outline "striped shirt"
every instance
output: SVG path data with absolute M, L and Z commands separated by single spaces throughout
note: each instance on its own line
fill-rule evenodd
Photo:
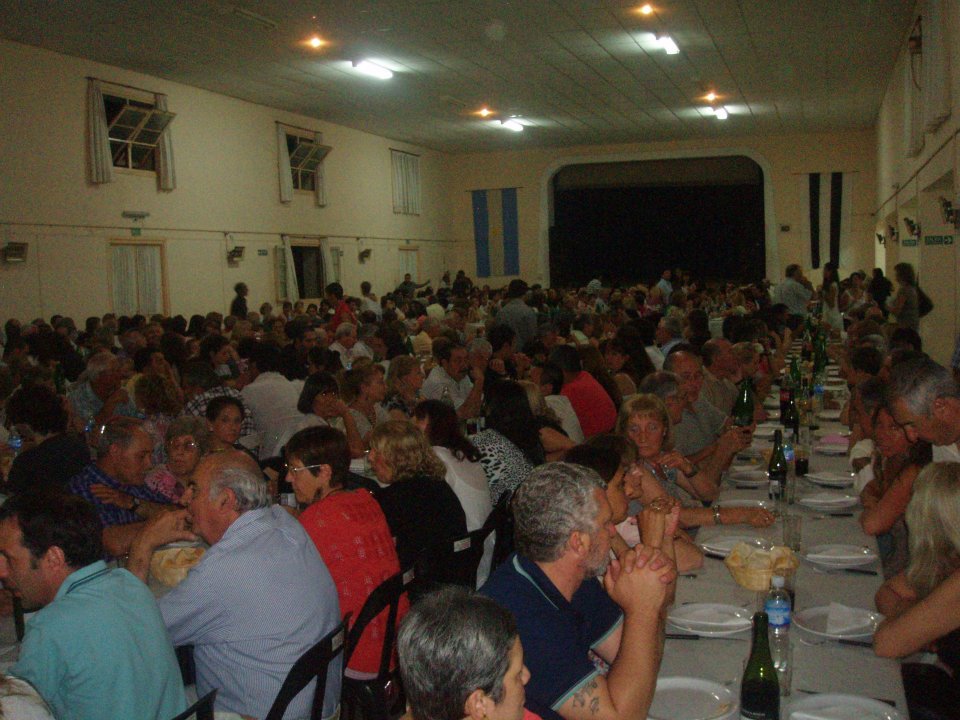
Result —
M 91 493 L 91 485 L 102 484 L 138 499 L 160 504 L 171 504 L 170 500 L 161 494 L 143 485 L 133 485 L 122 483 L 108 475 L 95 463 L 91 463 L 69 481 L 68 486 L 70 492 L 82 497 L 94 506 L 104 528 L 108 527 L 140 522 L 144 520 L 134 509 L 127 509 L 101 500 Z
M 174 646 L 194 644 L 198 697 L 219 688 L 215 709 L 261 718 L 266 716 L 289 670 L 297 659 L 341 621 L 336 587 L 312 540 L 297 521 L 279 506 L 249 510 L 234 521 L 220 540 L 213 545 L 181 584 L 158 601 Z M 323 717 L 332 716 L 340 698 L 341 656 L 330 665 L 327 679 Z M 312 681 L 291 703 L 285 716 L 286 720 L 309 719 L 314 689 Z
M 194 397 L 185 404 L 182 414 L 205 417 L 207 405 L 212 399 L 223 396 L 232 397 L 243 403 L 244 410 L 240 436 L 244 437 L 255 432 L 251 411 L 244 401 L 240 391 L 226 386 L 216 386 Z

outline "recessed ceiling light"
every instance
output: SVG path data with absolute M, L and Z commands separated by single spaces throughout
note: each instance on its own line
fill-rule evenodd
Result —
M 478 113 L 480 116 L 485 118 L 493 114 L 493 111 L 485 107 L 478 111 Z
M 353 62 L 354 68 L 360 73 L 383 80 L 387 80 L 393 77 L 393 72 L 379 64 L 369 60 L 362 60 Z
M 318 48 L 325 44 L 318 36 L 313 36 L 308 40 L 308 44 L 314 48 Z
M 728 112 L 725 107 L 722 106 L 715 109 L 714 113 L 715 117 L 719 120 L 724 120 L 728 118 Z
M 717 96 L 715 92 L 711 91 L 705 96 L 705 98 L 708 102 L 712 102 L 716 100 Z
M 645 15 L 650 15 L 653 11 L 653 7 L 649 4 L 645 4 L 639 8 L 640 14 Z
M 673 39 L 668 35 L 664 34 L 657 37 L 659 46 L 669 55 L 674 55 L 680 53 L 679 48 Z
M 516 132 L 521 132 L 524 128 L 523 124 L 514 119 L 510 119 L 499 122 L 503 128 Z

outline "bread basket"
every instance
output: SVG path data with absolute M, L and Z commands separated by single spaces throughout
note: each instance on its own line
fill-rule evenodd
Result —
M 772 576 L 794 573 L 799 566 L 799 560 L 790 548 L 783 546 L 775 546 L 768 551 L 742 542 L 733 547 L 724 563 L 738 585 L 750 590 L 759 592 L 769 590 Z

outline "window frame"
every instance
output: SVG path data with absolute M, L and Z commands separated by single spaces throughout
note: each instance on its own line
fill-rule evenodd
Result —
M 287 139 L 288 155 L 292 178 L 292 184 L 294 192 L 313 194 L 317 192 L 318 176 L 318 169 L 332 149 L 332 147 L 319 143 L 315 139 L 286 127 L 283 129 Z M 297 152 L 304 147 L 310 148 L 300 163 L 295 164 L 294 158 Z M 312 177 L 312 187 L 304 187 L 303 179 L 304 175 Z M 305 164 L 316 158 L 317 153 L 321 153 L 312 169 L 305 169 Z M 292 138 L 296 143 L 291 150 L 290 146 Z
M 158 171 L 157 147 L 166 129 L 175 118 L 177 113 L 157 109 L 155 102 L 146 100 L 128 93 L 124 93 L 105 88 L 103 92 L 104 106 L 108 126 L 107 130 L 112 167 L 116 170 L 141 174 L 157 175 Z M 145 167 L 143 162 L 135 162 L 134 157 L 145 149 L 148 148 L 149 167 Z M 159 131 L 148 126 L 158 116 L 163 122 Z M 142 115 L 131 124 L 119 122 L 127 119 L 127 115 Z M 157 135 L 152 141 L 143 141 L 145 135 Z M 126 164 L 118 164 L 121 155 L 126 158 Z M 115 129 L 130 131 L 124 135 Z

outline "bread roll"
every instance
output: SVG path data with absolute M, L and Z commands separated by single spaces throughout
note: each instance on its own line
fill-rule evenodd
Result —
M 185 579 L 189 570 L 199 562 L 205 551 L 202 547 L 191 546 L 161 549 L 155 552 L 151 558 L 150 569 L 151 575 L 159 582 L 168 587 L 174 587 Z

